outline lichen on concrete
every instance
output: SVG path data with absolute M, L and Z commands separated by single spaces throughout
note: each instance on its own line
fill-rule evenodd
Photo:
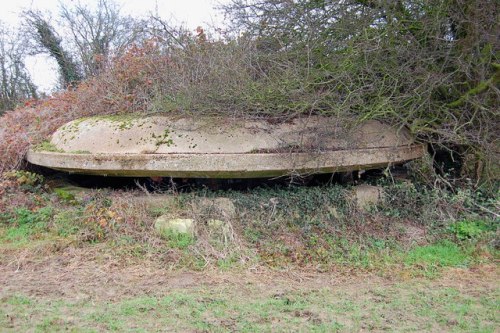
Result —
M 162 116 L 139 117 L 134 115 L 91 117 L 70 122 L 55 132 L 46 150 L 32 149 L 28 154 L 28 160 L 32 163 L 70 172 L 119 176 L 151 176 L 228 178 L 267 177 L 295 174 L 337 172 L 380 167 L 421 157 L 425 147 L 414 143 L 407 130 L 396 130 L 385 124 L 375 121 L 369 121 L 350 128 L 344 128 L 333 118 L 317 116 L 293 119 L 285 123 L 273 124 L 265 120 L 227 119 L 216 117 L 183 117 L 174 118 Z
M 39 144 L 33 147 L 32 149 L 36 151 L 54 152 L 63 153 L 64 153 L 64 150 L 57 147 L 56 145 L 49 141 L 44 141 Z

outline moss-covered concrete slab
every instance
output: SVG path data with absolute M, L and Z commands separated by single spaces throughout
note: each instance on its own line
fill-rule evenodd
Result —
M 55 132 L 50 142 L 30 150 L 27 158 L 31 163 L 69 172 L 115 176 L 155 176 L 233 178 L 270 177 L 291 174 L 321 173 L 376 168 L 421 157 L 424 151 L 424 145 L 415 144 L 406 130 L 396 130 L 381 122 L 369 121 L 350 128 L 339 123 L 336 118 L 313 116 L 276 124 L 266 120 L 247 120 L 212 117 L 187 117 L 174 119 L 170 117 L 128 117 L 97 117 L 78 120 L 68 123 Z

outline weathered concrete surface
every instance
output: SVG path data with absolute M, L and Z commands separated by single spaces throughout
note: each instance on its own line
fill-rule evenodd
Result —
M 315 153 L 244 154 L 139 154 L 135 155 L 115 154 L 82 154 L 60 153 L 30 151 L 27 158 L 31 163 L 59 170 L 76 173 L 111 176 L 156 176 L 194 178 L 240 178 L 271 177 L 292 174 L 322 173 L 337 172 L 384 167 L 392 163 L 399 163 L 421 157 L 424 151 L 424 145 L 414 145 L 406 147 L 380 148 L 334 151 Z
M 376 186 L 369 185 L 365 184 L 354 186 L 352 196 L 357 208 L 361 211 L 368 211 L 369 207 L 380 203 L 384 199 L 384 195 L 383 188 Z
M 179 219 L 181 218 L 173 219 L 166 216 L 159 216 L 156 220 L 154 225 L 157 232 L 162 236 L 168 235 L 172 233 L 177 233 L 194 235 L 194 220 L 190 219 Z
M 294 173 L 305 174 L 376 168 L 421 157 L 424 151 L 424 145 L 415 144 L 406 130 L 397 131 L 385 124 L 373 120 L 349 129 L 341 126 L 335 118 L 313 116 L 279 124 L 272 124 L 266 120 L 252 121 L 218 118 L 214 117 L 180 118 L 155 117 L 143 118 L 92 118 L 74 121 L 62 127 L 53 135 L 51 143 L 57 152 L 50 152 L 33 149 L 28 152 L 28 159 L 31 163 L 76 173 L 116 176 L 154 176 L 232 178 L 271 177 Z
M 278 151 L 282 152 L 310 150 L 333 150 L 359 148 L 391 147 L 410 144 L 412 140 L 406 131 L 397 132 L 389 126 L 376 121 L 368 121 L 350 130 L 339 125 L 337 118 L 332 118 L 313 116 L 305 118 L 298 118 L 286 123 L 272 124 L 265 120 L 240 120 L 212 117 L 173 118 L 155 116 L 144 118 L 135 118 L 97 117 L 73 121 L 60 128 L 53 136 L 51 142 L 57 149 L 67 152 L 144 154 L 196 153 L 200 154 L 221 153 L 247 153 L 265 151 Z

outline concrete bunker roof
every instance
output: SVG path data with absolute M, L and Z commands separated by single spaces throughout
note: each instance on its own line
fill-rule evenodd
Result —
M 379 167 L 420 157 L 424 151 L 424 146 L 415 143 L 407 130 L 397 130 L 386 124 L 376 121 L 369 121 L 350 127 L 343 125 L 335 117 L 309 116 L 276 124 L 265 120 L 251 120 L 217 117 L 204 117 L 130 116 L 120 117 L 112 116 L 80 119 L 68 123 L 57 130 L 50 140 L 51 152 L 33 148 L 28 152 L 28 159 L 31 163 L 75 173 L 121 176 L 157 176 L 230 178 L 271 177 L 295 173 L 334 172 Z

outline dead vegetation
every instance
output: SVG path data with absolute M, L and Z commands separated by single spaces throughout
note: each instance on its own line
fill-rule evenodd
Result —
M 498 204 L 497 198 L 470 191 L 452 192 L 418 186 L 406 181 L 384 185 L 384 201 L 360 210 L 353 201 L 352 190 L 339 185 L 308 187 L 291 187 L 259 188 L 246 192 L 233 191 L 219 192 L 201 189 L 186 193 L 169 192 L 163 194 L 144 192 L 140 190 L 81 190 L 77 188 L 49 188 L 37 174 L 18 172 L 7 176 L 0 203 L 2 233 L 0 237 L 8 248 L 21 246 L 37 239 L 66 239 L 74 246 L 88 246 L 95 243 L 105 243 L 133 256 L 148 257 L 153 256 L 169 267 L 195 269 L 264 266 L 282 268 L 290 266 L 303 267 L 315 267 L 320 271 L 340 268 L 387 271 L 395 267 L 405 268 L 406 253 L 416 246 L 432 246 L 438 244 L 439 251 L 448 251 L 459 262 L 472 253 L 489 257 L 496 255 L 497 247 L 496 223 Z M 192 235 L 161 234 L 155 230 L 155 220 L 161 216 L 170 219 L 192 219 L 195 228 Z M 433 263 L 422 266 L 433 271 L 437 266 Z

